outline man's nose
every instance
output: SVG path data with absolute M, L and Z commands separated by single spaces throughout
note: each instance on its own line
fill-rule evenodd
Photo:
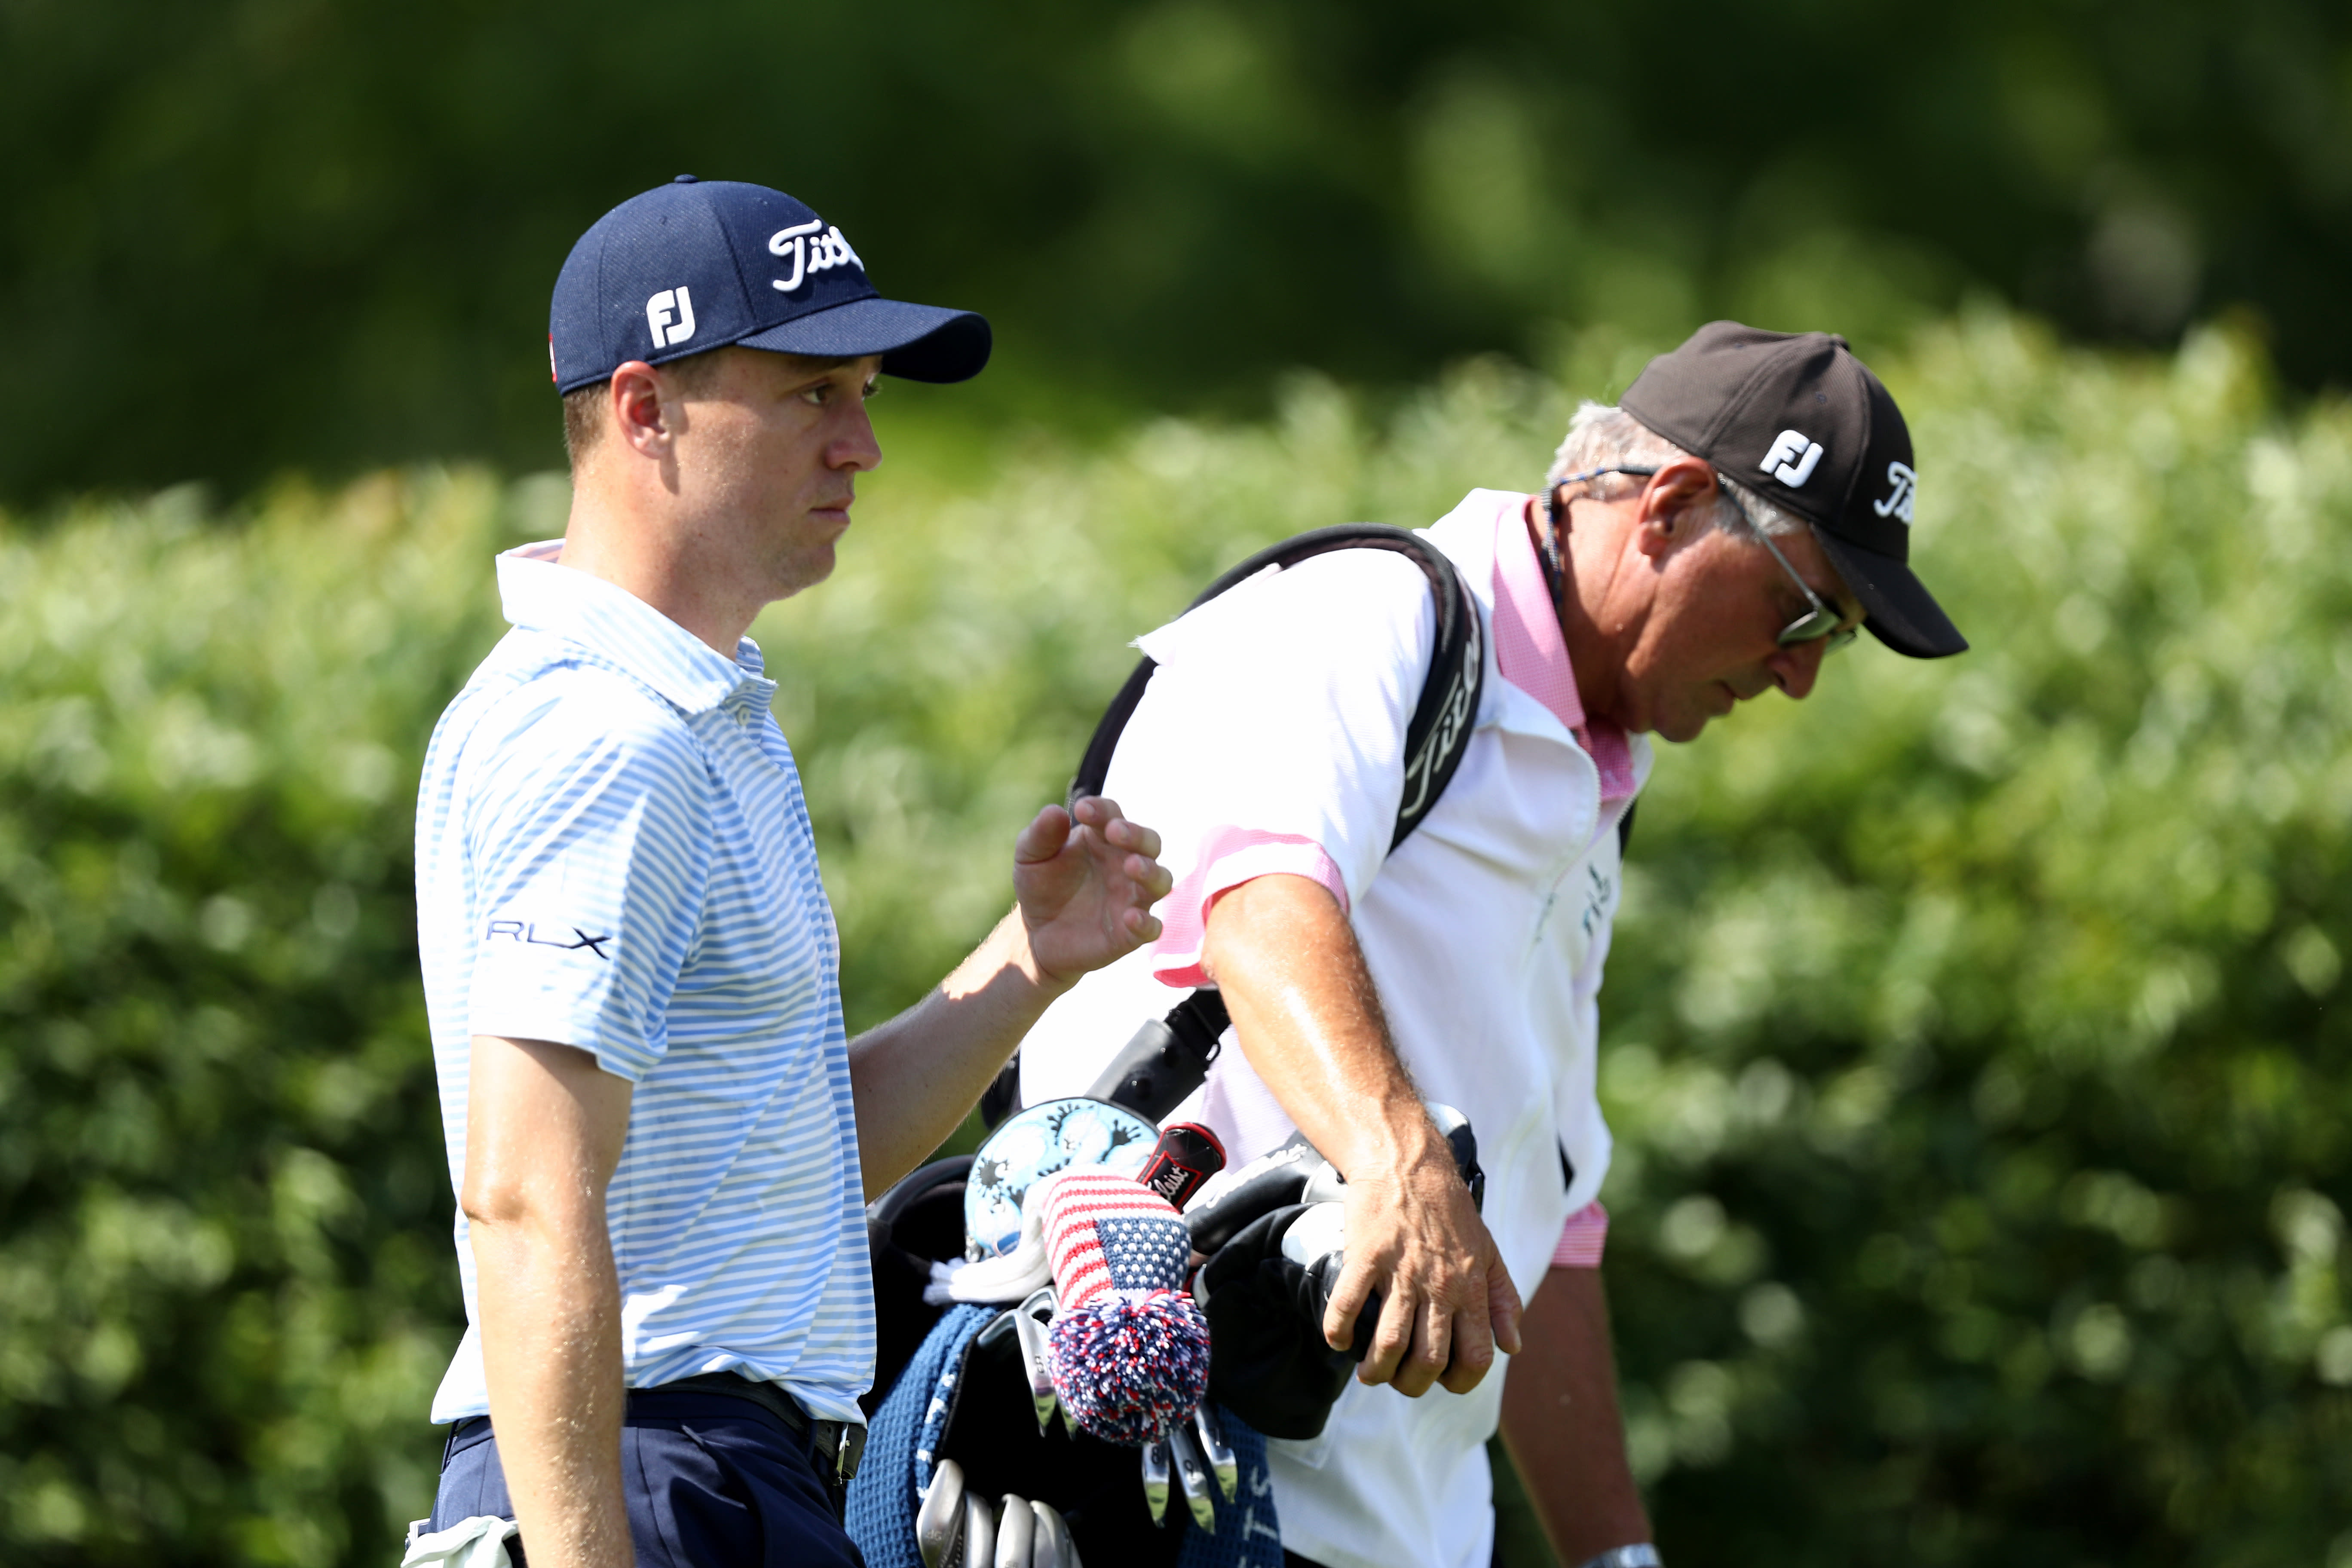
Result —
M 836 469 L 868 471 L 877 467 L 882 456 L 867 409 L 862 400 L 844 411 L 844 424 L 828 443 L 826 455 L 829 466 Z
M 1768 664 L 1780 689 L 1792 700 L 1802 700 L 1813 689 L 1828 650 L 1829 638 L 1822 637 L 1778 649 Z

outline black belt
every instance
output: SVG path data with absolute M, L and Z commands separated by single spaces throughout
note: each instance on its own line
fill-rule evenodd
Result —
M 777 1416 L 787 1427 L 809 1439 L 819 1462 L 819 1476 L 836 1492 L 845 1491 L 858 1468 L 868 1430 L 862 1425 L 814 1418 L 777 1384 L 748 1379 L 731 1371 L 697 1375 L 635 1391 L 650 1394 L 712 1394 L 747 1400 Z

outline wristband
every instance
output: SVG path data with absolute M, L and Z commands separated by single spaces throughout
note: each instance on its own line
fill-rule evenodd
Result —
M 1613 1548 L 1588 1560 L 1580 1568 L 1663 1568 L 1663 1561 L 1653 1543 L 1643 1542 Z

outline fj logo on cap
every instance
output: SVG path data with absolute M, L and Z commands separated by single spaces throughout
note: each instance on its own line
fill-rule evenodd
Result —
M 1759 465 L 1760 469 L 1792 488 L 1801 488 L 1811 476 L 1823 455 L 1823 447 L 1796 429 L 1784 429 L 1775 439 Z
M 682 286 L 673 290 L 666 289 L 652 295 L 646 302 L 646 313 L 654 346 L 657 349 L 684 342 L 693 336 L 697 324 L 688 288 Z
M 862 260 L 849 245 L 837 226 L 827 228 L 820 218 L 786 228 L 772 235 L 767 245 L 772 256 L 791 258 L 791 277 L 771 280 L 774 289 L 788 293 L 796 290 L 809 275 L 845 264 L 863 268 Z
M 1888 465 L 1887 477 L 1893 488 L 1887 498 L 1873 502 L 1873 510 L 1880 517 L 1895 516 L 1906 526 L 1912 524 L 1916 498 L 1916 478 L 1915 470 L 1901 461 L 1893 461 Z

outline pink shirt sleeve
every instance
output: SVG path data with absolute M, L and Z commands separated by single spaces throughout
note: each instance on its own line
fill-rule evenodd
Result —
M 1339 870 L 1320 844 L 1304 836 L 1224 826 L 1213 828 L 1203 838 L 1201 858 L 1159 908 L 1164 930 L 1154 946 L 1153 973 L 1168 985 L 1196 987 L 1210 983 L 1202 964 L 1207 914 L 1220 894 L 1255 878 L 1276 873 L 1296 874 L 1316 880 L 1333 895 L 1344 915 L 1351 908 L 1349 890 Z
M 1601 1261 L 1609 1223 L 1606 1209 L 1597 1200 L 1569 1216 L 1550 1261 L 1555 1268 L 1597 1268 Z
M 1157 911 L 1164 927 L 1150 963 L 1155 978 L 1176 989 L 1207 984 L 1201 963 L 1206 921 L 1220 894 L 1265 874 L 1298 874 L 1324 886 L 1346 913 L 1380 872 L 1391 844 L 1402 782 L 1402 744 L 1436 634 L 1427 582 L 1409 560 L 1388 551 L 1340 551 L 1252 580 L 1139 641 L 1159 666 L 1129 722 L 1110 767 L 1106 791 L 1160 830 L 1177 885 Z

